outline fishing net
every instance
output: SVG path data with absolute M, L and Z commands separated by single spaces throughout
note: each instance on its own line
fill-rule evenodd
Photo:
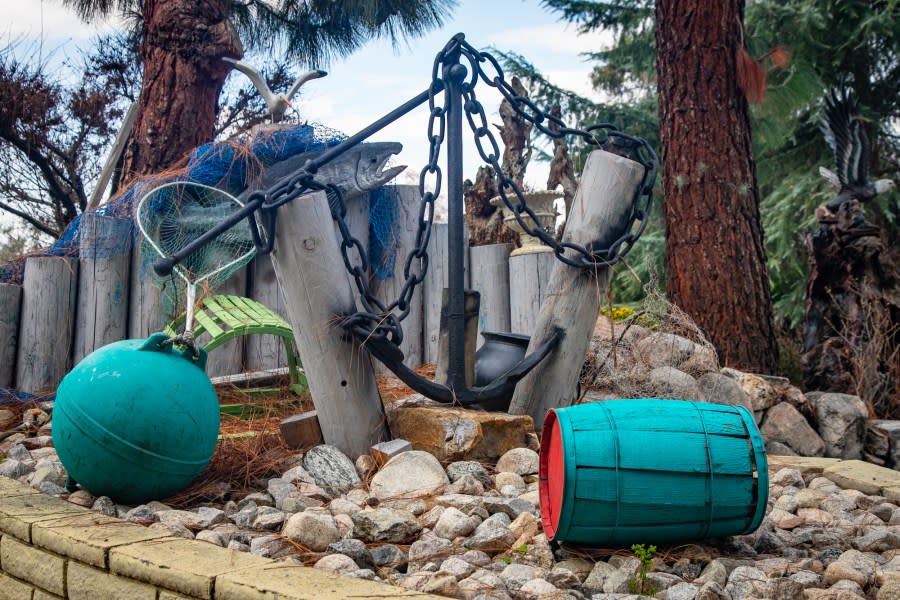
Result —
M 174 254 L 221 222 L 242 206 L 236 198 L 215 188 L 202 184 L 177 181 L 156 187 L 141 199 L 136 210 L 136 220 L 141 232 L 145 257 L 166 257 Z M 193 312 L 198 286 L 205 285 L 214 288 L 231 277 L 237 270 L 248 263 L 256 252 L 250 223 L 244 219 L 199 249 L 188 255 L 175 267 L 174 272 L 183 281 L 186 313 L 185 336 L 192 330 Z

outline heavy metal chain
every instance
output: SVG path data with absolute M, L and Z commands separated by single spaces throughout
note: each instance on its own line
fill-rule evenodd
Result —
M 346 316 L 343 325 L 361 339 L 387 339 L 397 347 L 404 340 L 400 322 L 409 314 L 416 286 L 423 282 L 429 265 L 428 246 L 434 214 L 434 204 L 441 191 L 442 171 L 439 163 L 441 147 L 446 137 L 450 95 L 443 92 L 443 101 L 438 104 L 437 97 L 445 88 L 442 78 L 445 62 L 464 57 L 471 67 L 471 76 L 463 84 L 464 113 L 473 133 L 476 147 L 482 159 L 491 166 L 497 177 L 499 191 L 505 205 L 512 211 L 523 230 L 552 248 L 557 258 L 568 265 L 581 268 L 607 267 L 615 264 L 629 251 L 646 227 L 652 204 L 652 190 L 658 166 L 657 156 L 645 140 L 620 132 L 612 124 L 599 124 L 583 130 L 569 127 L 559 118 L 542 111 L 530 99 L 518 95 L 504 77 L 502 69 L 492 55 L 479 51 L 457 36 L 435 58 L 432 71 L 432 82 L 428 92 L 429 119 L 427 133 L 429 148 L 428 164 L 420 171 L 418 190 L 421 199 L 415 243 L 403 265 L 404 283 L 398 298 L 387 306 L 372 294 L 368 281 L 369 266 L 365 247 L 351 233 L 346 221 L 346 206 L 339 188 L 316 181 L 314 169 L 304 169 L 268 190 L 261 204 L 261 216 L 271 244 L 277 208 L 310 190 L 327 192 L 332 217 L 337 225 L 341 239 L 340 248 L 344 264 L 359 293 L 362 310 Z M 527 205 L 521 189 L 503 170 L 499 163 L 500 151 L 495 136 L 491 133 L 483 107 L 476 97 L 474 89 L 479 79 L 502 94 L 518 114 L 544 134 L 553 137 L 576 136 L 588 143 L 630 158 L 644 167 L 643 177 L 632 203 L 632 213 L 624 234 L 607 248 L 588 248 L 572 243 L 558 242 L 552 232 L 540 226 L 532 227 L 529 223 L 541 223 L 534 211 Z M 575 251 L 567 256 L 565 250 Z
M 625 256 L 646 228 L 652 207 L 653 189 L 658 168 L 657 154 L 645 140 L 623 133 L 611 124 L 605 123 L 592 126 L 584 130 L 569 127 L 562 119 L 541 110 L 528 98 L 517 94 L 513 88 L 505 79 L 501 67 L 491 54 L 480 52 L 464 40 L 454 38 L 459 52 L 471 66 L 471 78 L 463 83 L 464 113 L 474 136 L 476 147 L 482 159 L 492 167 L 497 178 L 500 196 L 526 234 L 536 237 L 553 249 L 557 259 L 571 266 L 591 269 L 614 265 Z M 632 201 L 632 213 L 623 234 L 607 248 L 594 247 L 586 248 L 578 244 L 557 241 L 553 233 L 540 225 L 540 220 L 526 202 L 521 188 L 503 170 L 499 163 L 500 151 L 495 137 L 489 128 L 483 105 L 477 100 L 474 89 L 479 79 L 489 86 L 497 89 L 510 104 L 516 113 L 544 134 L 551 137 L 577 136 L 587 143 L 634 160 L 644 167 L 643 177 Z M 574 251 L 569 255 L 564 254 L 567 249 Z

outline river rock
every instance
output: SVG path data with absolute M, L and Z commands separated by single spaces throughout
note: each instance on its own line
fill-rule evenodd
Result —
M 351 516 L 354 526 L 353 532 L 355 536 L 367 542 L 409 543 L 422 530 L 416 518 L 410 511 L 390 508 L 377 508 L 372 510 L 361 511 Z
M 703 399 L 707 402 L 732 406 L 738 405 L 746 408 L 752 412 L 752 405 L 747 394 L 734 379 L 717 372 L 704 373 L 697 381 L 697 384 L 700 388 Z
M 750 401 L 753 412 L 764 411 L 781 401 L 781 395 L 776 388 L 771 385 L 765 378 L 757 375 L 745 373 L 728 368 L 724 368 L 720 372 L 727 376 L 733 377 L 748 396 Z
M 306 453 L 303 459 L 303 467 L 320 487 L 333 496 L 345 493 L 361 483 L 354 463 L 336 447 L 324 444 L 312 448 Z
M 411 498 L 417 498 L 439 493 L 443 487 L 449 484 L 449 479 L 439 461 L 429 453 L 421 451 L 406 451 L 392 458 L 384 466 L 372 479 L 370 485 L 370 490 L 373 495 L 380 500 Z
M 672 366 L 661 366 L 651 370 L 648 375 L 648 381 L 652 388 L 654 395 L 658 397 L 700 401 L 704 398 L 703 393 L 694 378 L 690 375 Z
M 453 540 L 461 536 L 467 536 L 473 532 L 480 523 L 478 518 L 468 516 L 456 508 L 449 507 L 443 510 L 434 527 L 434 531 L 435 535 L 449 540 Z
M 539 465 L 539 454 L 527 448 L 516 448 L 507 452 L 497 461 L 496 470 L 499 472 L 507 472 L 517 474 L 521 476 L 538 473 Z
M 284 536 L 306 547 L 315 552 L 321 552 L 326 550 L 330 544 L 340 540 L 341 536 L 334 518 L 325 508 L 310 508 L 302 512 L 291 515 L 286 522 L 282 531 Z
M 491 478 L 489 473 L 485 467 L 480 463 L 476 461 L 456 461 L 447 466 L 446 471 L 450 481 L 454 483 L 465 476 L 470 475 L 474 477 L 483 485 L 487 487 L 491 485 Z
M 825 452 L 825 443 L 794 406 L 786 402 L 781 402 L 768 410 L 760 430 L 766 440 L 773 440 L 783 443 L 794 450 L 802 456 L 823 456 Z
M 853 459 L 861 458 L 865 441 L 868 413 L 865 403 L 857 396 L 838 393 L 808 393 L 807 398 L 814 403 L 819 433 L 825 444 L 825 456 L 834 458 Z
M 336 553 L 324 557 L 318 560 L 315 564 L 315 568 L 346 575 L 359 569 L 357 563 L 350 557 L 340 553 Z

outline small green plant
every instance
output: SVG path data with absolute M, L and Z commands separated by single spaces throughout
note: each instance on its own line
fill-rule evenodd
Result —
M 631 548 L 635 555 L 639 559 L 640 563 L 637 575 L 629 580 L 629 586 L 631 593 L 651 596 L 655 595 L 658 590 L 653 585 L 648 583 L 648 571 L 653 559 L 656 549 L 656 545 L 650 545 L 646 547 L 642 544 L 633 544 Z
M 508 565 L 512 563 L 512 558 L 508 556 L 503 556 L 502 558 L 501 556 L 501 560 L 504 564 Z
M 528 543 L 524 543 L 519 546 L 517 550 L 520 556 L 524 556 L 527 554 L 528 548 Z

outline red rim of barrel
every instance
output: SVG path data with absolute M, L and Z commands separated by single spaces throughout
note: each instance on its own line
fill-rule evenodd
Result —
M 559 423 L 555 411 L 551 409 L 547 414 L 545 418 L 539 458 L 539 491 L 542 525 L 545 533 L 550 541 L 554 538 L 559 525 L 565 487 L 565 452 L 563 446 Z

